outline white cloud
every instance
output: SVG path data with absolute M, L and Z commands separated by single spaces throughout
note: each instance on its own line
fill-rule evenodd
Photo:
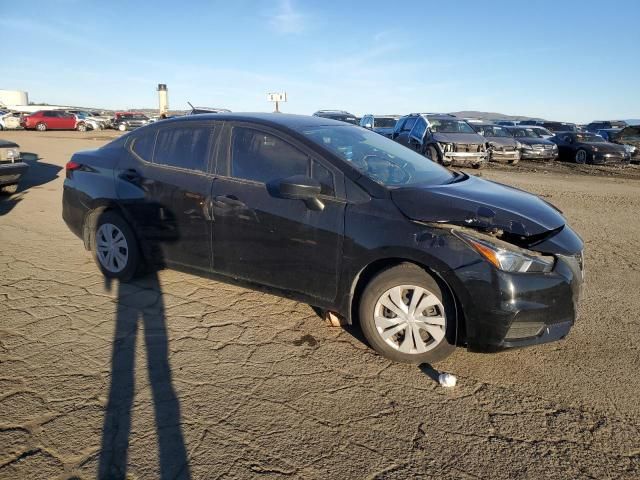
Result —
M 292 0 L 280 0 L 276 13 L 269 14 L 269 23 L 272 29 L 281 34 L 298 34 L 303 32 L 307 25 L 307 16 L 295 10 L 293 5 Z

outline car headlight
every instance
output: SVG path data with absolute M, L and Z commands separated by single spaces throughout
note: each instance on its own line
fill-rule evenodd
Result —
M 592 146 L 592 151 L 594 152 L 598 152 L 598 148 L 594 146 L 593 148 Z
M 19 158 L 20 154 L 18 149 L 16 148 L 9 148 L 6 153 L 8 161 L 9 160 L 15 160 Z
M 625 145 L 627 144 L 623 145 L 627 153 L 631 154 L 635 153 L 636 149 L 636 147 L 631 145 Z
M 533 252 L 528 253 L 524 250 L 514 246 L 507 246 L 501 241 L 499 245 L 488 240 L 475 237 L 466 233 L 455 232 L 461 238 L 496 268 L 507 272 L 516 273 L 546 273 L 551 272 L 555 263 L 555 257 L 551 256 L 538 255 Z
M 521 142 L 517 141 L 516 142 L 516 149 L 520 149 L 524 148 L 524 146 Z
M 525 143 L 521 143 L 521 148 L 525 150 L 528 150 L 532 149 L 531 145 Z
M 552 149 L 553 150 L 558 150 L 558 146 L 555 144 L 553 144 Z

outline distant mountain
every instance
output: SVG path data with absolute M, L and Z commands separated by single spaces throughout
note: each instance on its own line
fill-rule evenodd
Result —
M 461 118 L 473 118 L 485 120 L 510 120 L 514 121 L 525 120 L 543 120 L 535 117 L 507 115 L 500 113 L 493 112 L 471 111 L 459 111 L 457 112 L 451 112 L 451 114 Z

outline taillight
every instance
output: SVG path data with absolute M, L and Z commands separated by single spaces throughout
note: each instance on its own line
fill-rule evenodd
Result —
M 66 179 L 67 178 L 72 178 L 72 172 L 76 170 L 81 169 L 83 165 L 72 160 L 70 160 L 65 166 Z

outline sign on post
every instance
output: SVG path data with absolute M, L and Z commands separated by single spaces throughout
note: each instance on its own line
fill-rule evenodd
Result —
M 283 93 L 267 93 L 267 100 L 275 103 L 275 112 L 279 114 L 279 102 L 286 102 L 287 100 L 287 96 L 286 92 L 281 92 Z

